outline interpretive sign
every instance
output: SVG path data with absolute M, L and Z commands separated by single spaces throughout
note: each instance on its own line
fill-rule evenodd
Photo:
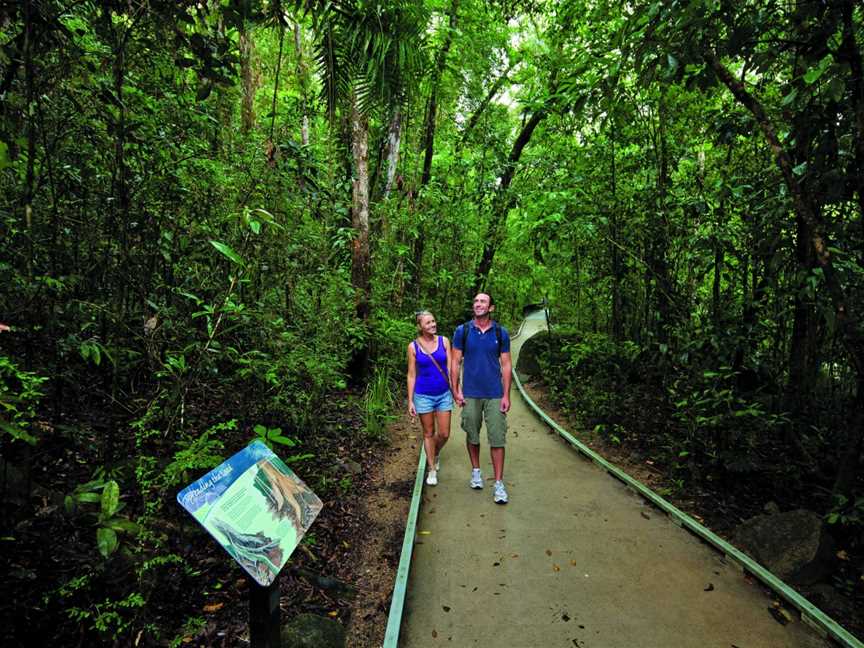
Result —
M 261 441 L 255 441 L 210 472 L 178 493 L 177 500 L 225 549 L 261 586 L 270 586 L 322 508 L 322 501 Z

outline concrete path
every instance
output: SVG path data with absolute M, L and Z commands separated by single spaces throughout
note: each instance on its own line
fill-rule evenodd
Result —
M 584 459 L 548 431 L 529 410 L 513 386 L 505 472 L 511 502 L 505 506 L 493 504 L 490 460 L 483 431 L 481 457 L 486 486 L 481 492 L 469 489 L 470 469 L 458 412 L 454 412 L 451 441 L 444 449 L 438 487 L 425 486 L 413 556 L 400 641 L 402 648 L 490 646 L 496 648 L 779 648 L 830 646 L 797 619 L 781 626 L 768 611 L 772 601 L 721 556 L 649 506 L 612 477 Z M 514 366 L 521 343 L 546 325 L 541 318 L 526 320 L 522 333 L 513 343 Z

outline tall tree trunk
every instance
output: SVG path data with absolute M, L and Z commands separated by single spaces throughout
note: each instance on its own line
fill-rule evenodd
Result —
M 26 95 L 26 104 L 23 112 L 26 125 L 27 151 L 27 161 L 23 202 L 23 229 L 26 234 L 26 271 L 29 284 L 33 286 L 36 251 L 35 243 L 36 237 L 33 226 L 33 205 L 35 190 L 36 131 L 36 118 L 33 110 L 35 102 L 35 76 L 33 52 L 35 38 L 32 0 L 25 0 L 24 17 L 25 22 L 23 46 Z M 24 352 L 26 370 L 32 370 L 34 345 L 33 327 L 25 320 Z M 38 314 L 29 314 L 28 319 L 37 320 Z
M 436 58 L 430 85 L 430 95 L 428 100 L 424 130 L 424 161 L 421 179 L 421 187 L 427 185 L 431 178 L 431 170 L 434 147 L 434 139 L 437 111 L 437 103 L 440 80 L 446 65 L 446 61 L 456 28 L 459 0 L 452 0 L 448 14 L 449 18 L 447 31 L 443 45 Z
M 529 142 L 536 128 L 546 115 L 546 110 L 542 109 L 532 114 L 530 119 L 525 123 L 513 146 L 512 150 L 504 167 L 492 202 L 492 211 L 485 239 L 484 247 L 480 261 L 475 272 L 474 280 L 471 290 L 471 297 L 485 288 L 497 248 L 501 241 L 507 214 L 513 202 L 512 197 L 509 192 L 509 187 L 515 174 L 518 162 L 525 147 Z
M 669 237 L 667 198 L 670 182 L 668 167 L 668 155 L 666 129 L 665 98 L 661 89 L 661 96 L 658 105 L 658 126 L 654 146 L 657 158 L 656 203 L 656 220 L 650 225 L 647 263 L 651 281 L 646 288 L 653 284 L 654 289 L 648 303 L 656 309 L 656 318 L 650 318 L 648 323 L 660 343 L 667 343 L 669 330 L 671 326 L 672 289 L 667 260 L 667 252 Z
M 302 112 L 301 133 L 301 141 L 303 146 L 309 145 L 309 126 L 308 103 L 308 73 L 304 58 L 300 24 L 295 22 L 294 27 L 294 42 L 297 61 L 297 74 L 301 90 L 301 108 Z
M 857 2 L 850 0 L 846 0 L 841 6 L 843 25 L 843 40 L 838 51 L 838 58 L 849 66 L 851 71 L 849 86 L 856 129 L 855 140 L 855 154 L 847 176 L 851 181 L 857 195 L 857 199 L 862 226 L 864 226 L 864 64 L 859 46 L 855 38 L 855 27 L 853 19 L 854 8 Z
M 369 234 L 369 182 L 368 159 L 368 119 L 360 112 L 356 95 L 353 94 L 351 104 L 351 146 L 354 169 L 354 175 L 352 185 L 352 225 L 354 229 L 354 238 L 352 242 L 352 284 L 355 290 L 356 314 L 364 326 L 368 324 L 370 310 L 371 276 L 371 264 Z M 357 350 L 352 361 L 352 377 L 359 381 L 363 380 L 368 374 L 369 364 L 369 346 L 365 343 L 362 348 Z
M 252 67 L 252 59 L 254 44 L 248 33 L 245 19 L 240 21 L 239 40 L 240 64 L 241 68 L 242 88 L 241 126 L 242 133 L 248 133 L 254 126 L 255 119 L 254 104 L 254 99 L 256 88 L 255 77 Z
M 394 183 L 398 166 L 401 137 L 402 111 L 400 106 L 395 106 L 388 130 L 386 151 L 387 167 L 386 178 L 384 190 L 384 197 L 389 196 Z
M 617 125 L 613 119 L 610 138 L 611 146 L 611 188 L 612 205 L 610 221 L 611 235 L 610 247 L 611 263 L 612 267 L 611 330 L 613 340 L 619 342 L 623 340 L 623 310 L 621 286 L 623 275 L 623 267 L 619 245 L 620 228 L 619 221 L 619 213 L 620 205 L 617 192 L 616 154 L 615 141 Z

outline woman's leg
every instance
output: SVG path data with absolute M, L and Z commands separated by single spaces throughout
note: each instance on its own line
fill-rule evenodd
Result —
M 450 436 L 451 411 L 439 411 L 435 412 L 437 425 L 436 444 L 436 456 L 448 441 Z
M 434 434 L 435 412 L 418 414 L 424 436 L 424 445 L 426 453 L 428 466 L 430 471 L 435 471 L 435 460 L 437 456 L 436 440 Z

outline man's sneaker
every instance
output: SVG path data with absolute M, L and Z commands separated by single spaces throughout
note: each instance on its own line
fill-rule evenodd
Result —
M 508 500 L 508 497 L 503 481 L 496 481 L 494 487 L 494 492 L 493 499 L 496 504 L 507 504 Z
M 483 489 L 483 480 L 482 475 L 480 469 L 472 469 L 472 473 L 470 483 L 470 487 L 473 489 Z
M 437 477 L 437 472 L 433 470 L 428 472 L 426 479 L 426 484 L 431 486 L 435 486 L 438 482 Z

